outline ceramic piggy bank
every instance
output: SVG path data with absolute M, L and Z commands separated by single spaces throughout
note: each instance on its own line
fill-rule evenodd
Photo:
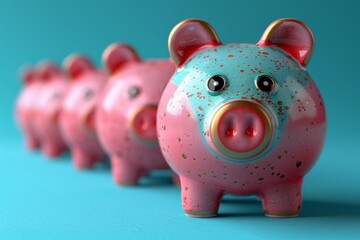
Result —
M 272 217 L 290 217 L 298 215 L 302 202 L 302 181 L 304 176 L 315 163 L 322 149 L 325 135 L 326 120 L 324 104 L 318 89 L 306 69 L 311 57 L 314 41 L 312 33 L 304 23 L 293 19 L 281 19 L 272 23 L 267 29 L 257 44 L 235 44 L 225 45 L 221 43 L 213 28 L 205 21 L 190 19 L 179 23 L 170 34 L 169 43 L 170 54 L 177 66 L 177 70 L 166 88 L 160 101 L 157 118 L 159 142 L 164 155 L 171 168 L 180 176 L 182 195 L 182 205 L 187 215 L 195 217 L 208 217 L 217 215 L 220 201 L 223 194 L 256 195 L 262 199 L 263 207 L 266 215 Z
M 18 98 L 16 106 L 16 117 L 19 124 L 24 133 L 25 142 L 28 149 L 33 150 L 38 149 L 40 146 L 39 136 L 35 130 L 34 123 L 34 105 L 38 95 L 41 88 L 41 82 L 39 77 L 35 68 L 29 68 L 24 70 L 22 75 L 23 83 L 23 89 Z
M 137 183 L 140 177 L 146 174 L 149 170 L 156 169 L 165 169 L 169 167 L 162 155 L 157 139 L 156 126 L 156 115 L 157 107 L 162 92 L 175 70 L 174 64 L 169 60 L 152 60 L 144 61 L 139 58 L 137 54 L 130 46 L 119 44 L 112 44 L 104 51 L 103 60 L 111 75 L 100 99 L 97 110 L 97 129 L 101 143 L 105 150 L 110 155 L 113 178 L 116 183 L 122 185 L 133 185 Z
M 68 80 L 66 77 L 56 65 L 50 62 L 45 62 L 39 66 L 39 74 L 43 81 L 42 86 L 37 98 L 35 109 L 35 127 L 39 135 L 41 147 L 45 155 L 51 158 L 60 156 L 67 148 L 67 147 L 60 133 L 58 121 L 59 115 L 61 108 L 62 98 L 67 88 Z
M 66 142 L 71 150 L 73 162 L 76 167 L 80 169 L 89 168 L 93 167 L 95 163 L 105 159 L 105 154 L 98 141 L 95 129 L 95 107 L 98 96 L 105 83 L 107 77 L 105 73 L 96 69 L 88 58 L 81 55 L 71 55 L 66 60 L 64 64 L 65 67 L 72 79 L 69 87 L 64 97 L 60 117 L 60 128 Z

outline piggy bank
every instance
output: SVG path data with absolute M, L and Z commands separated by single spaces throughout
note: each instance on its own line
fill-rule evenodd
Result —
M 167 169 L 169 167 L 163 157 L 157 140 L 156 123 L 156 118 L 157 106 L 163 90 L 170 79 L 175 70 L 174 64 L 169 60 L 150 60 L 142 61 L 132 47 L 121 44 L 112 44 L 104 51 L 103 58 L 104 65 L 107 67 L 111 75 L 101 95 L 97 108 L 96 123 L 100 141 L 104 149 L 110 157 L 113 178 L 116 183 L 120 185 L 132 185 L 137 184 L 138 180 L 150 170 L 157 169 Z
M 61 108 L 62 99 L 67 87 L 68 81 L 67 77 L 64 74 L 56 65 L 50 62 L 43 62 L 38 68 L 40 77 L 43 83 L 40 91 L 35 98 L 37 98 L 34 113 L 34 121 L 36 132 L 38 132 L 42 151 L 47 157 L 52 158 L 60 156 L 63 152 L 67 150 L 67 146 L 60 133 L 58 120 Z
M 26 145 L 29 150 L 34 150 L 40 148 L 40 143 L 38 134 L 35 130 L 34 123 L 34 105 L 38 95 L 41 88 L 41 82 L 37 72 L 35 68 L 29 68 L 24 70 L 22 74 L 23 84 L 23 89 L 18 98 L 16 105 L 16 118 L 24 134 L 25 141 Z
M 65 140 L 71 151 L 73 163 L 79 169 L 85 169 L 93 167 L 98 162 L 104 160 L 105 154 L 98 141 L 95 129 L 95 110 L 96 102 L 100 92 L 104 85 L 107 77 L 105 73 L 96 69 L 88 58 L 81 55 L 71 55 L 65 60 L 64 65 L 65 68 L 71 77 L 71 81 L 67 90 L 64 96 L 59 121 L 61 132 Z
M 294 19 L 281 19 L 270 24 L 257 44 L 222 44 L 212 27 L 205 21 L 190 19 L 179 23 L 172 31 L 169 38 L 169 50 L 172 58 L 177 66 L 177 70 L 166 88 L 160 101 L 157 117 L 159 142 L 163 153 L 170 166 L 180 177 L 183 209 L 187 215 L 195 217 L 209 217 L 217 215 L 220 201 L 223 194 L 256 195 L 261 198 L 265 215 L 272 217 L 290 217 L 297 216 L 301 208 L 302 200 L 302 179 L 315 163 L 322 149 L 325 136 L 326 120 L 324 104 L 319 91 L 306 69 L 312 54 L 314 41 L 312 33 L 304 23 Z

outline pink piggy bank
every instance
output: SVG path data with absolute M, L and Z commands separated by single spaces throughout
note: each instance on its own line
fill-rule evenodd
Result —
M 39 74 L 43 82 L 42 86 L 37 98 L 35 109 L 35 126 L 36 130 L 39 134 L 40 141 L 42 150 L 46 156 L 51 158 L 60 156 L 63 152 L 67 150 L 67 147 L 60 133 L 58 121 L 61 108 L 62 99 L 67 87 L 68 82 L 67 78 L 56 65 L 50 62 L 45 62 L 39 66 Z
M 109 154 L 111 161 L 113 178 L 116 183 L 122 185 L 136 185 L 140 177 L 146 174 L 149 170 L 156 169 L 167 169 L 169 167 L 163 157 L 157 141 L 156 124 L 156 114 L 158 102 L 162 92 L 175 70 L 174 64 L 168 60 L 156 60 L 142 61 L 134 50 L 130 46 L 119 44 L 113 44 L 104 51 L 103 58 L 104 63 L 110 72 L 111 76 L 100 98 L 97 110 L 97 129 L 101 143 L 105 150 Z
M 212 27 L 205 21 L 190 19 L 179 23 L 170 34 L 169 41 L 170 54 L 177 66 L 177 70 L 166 88 L 160 101 L 157 118 L 159 142 L 164 155 L 171 168 L 180 176 L 183 209 L 187 215 L 195 217 L 209 217 L 217 215 L 221 197 L 226 193 L 242 195 L 256 195 L 261 198 L 265 215 L 272 217 L 290 217 L 297 216 L 301 208 L 302 200 L 302 182 L 304 176 L 316 162 L 323 146 L 326 129 L 325 107 L 319 91 L 306 69 L 311 57 L 314 41 L 312 33 L 304 23 L 293 19 L 281 19 L 270 24 L 257 44 L 222 44 Z
M 37 99 L 39 92 L 41 88 L 41 82 L 37 72 L 35 68 L 29 68 L 24 71 L 22 76 L 23 80 L 23 84 L 24 86 L 22 91 L 18 98 L 16 105 L 16 117 L 18 122 L 20 126 L 23 131 L 26 145 L 29 150 L 34 150 L 40 148 L 40 142 L 39 137 L 35 129 L 34 122 L 34 113 L 35 103 Z
M 72 79 L 68 89 L 64 97 L 62 105 L 62 110 L 60 116 L 60 128 L 64 138 L 71 151 L 73 162 L 78 169 L 85 169 L 93 167 L 98 162 L 104 160 L 105 154 L 98 141 L 95 129 L 95 107 L 98 96 L 105 83 L 107 77 L 105 73 L 96 69 L 90 61 L 90 60 L 83 56 L 79 55 L 72 55 L 66 59 L 64 65 Z

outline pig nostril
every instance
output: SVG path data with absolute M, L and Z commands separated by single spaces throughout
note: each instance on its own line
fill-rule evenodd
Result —
M 237 135 L 237 131 L 233 128 L 228 128 L 226 131 L 226 135 L 229 137 L 235 137 Z
M 252 129 L 251 127 L 246 130 L 246 135 L 250 137 L 255 137 L 257 134 L 257 130 L 253 128 Z

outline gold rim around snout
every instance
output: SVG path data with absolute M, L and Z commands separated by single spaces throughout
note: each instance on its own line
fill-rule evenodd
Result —
M 210 136 L 213 143 L 218 150 L 223 154 L 229 157 L 239 159 L 241 160 L 246 159 L 253 157 L 257 155 L 267 148 L 271 140 L 273 133 L 273 129 L 271 120 L 266 111 L 259 105 L 255 103 L 248 101 L 235 101 L 229 103 L 217 110 L 211 122 L 210 127 Z M 241 106 L 245 106 L 250 107 L 256 110 L 264 120 L 266 129 L 264 138 L 260 145 L 255 149 L 251 151 L 247 152 L 236 152 L 229 149 L 223 145 L 218 134 L 218 124 L 222 116 L 228 111 L 232 109 Z
M 136 110 L 135 110 L 131 116 L 130 120 L 131 124 L 131 127 L 130 127 L 132 135 L 140 142 L 146 144 L 152 145 L 158 143 L 157 137 L 155 140 L 151 140 L 145 139 L 141 136 L 139 135 L 135 129 L 134 122 L 135 118 L 138 114 L 139 113 L 143 110 L 147 109 L 152 108 L 156 110 L 157 110 L 158 106 L 155 104 L 150 104 L 140 107 Z

